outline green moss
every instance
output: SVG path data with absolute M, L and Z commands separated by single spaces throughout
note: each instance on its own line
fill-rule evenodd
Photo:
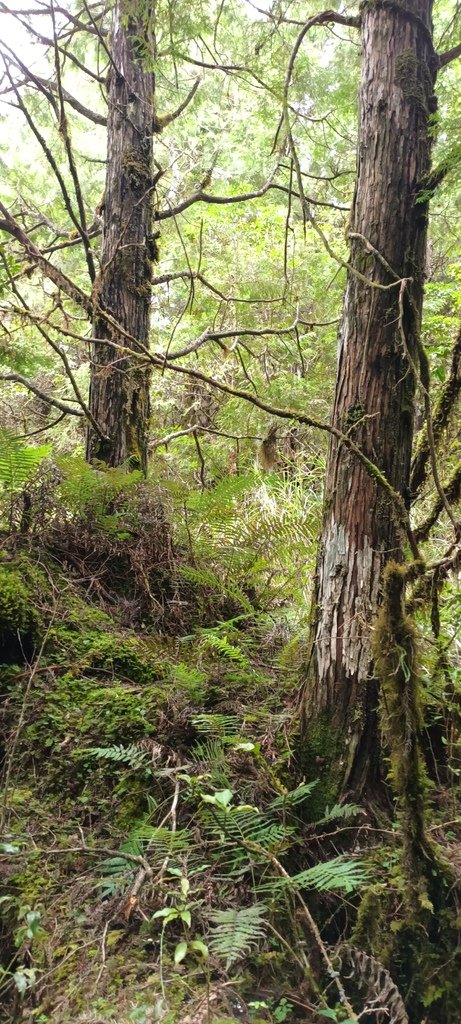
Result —
M 370 949 L 374 956 L 386 963 L 385 946 L 389 938 L 389 931 L 386 925 L 388 906 L 388 894 L 385 887 L 381 882 L 368 888 L 362 898 L 357 912 L 357 916 L 350 943 L 360 949 Z
M 360 403 L 350 406 L 343 418 L 343 433 L 350 433 L 353 428 L 364 418 L 366 412 L 365 407 Z
M 302 765 L 302 771 L 308 781 L 319 780 L 307 802 L 307 812 L 314 820 L 325 813 L 325 807 L 334 805 L 338 800 L 344 773 L 344 736 L 332 725 L 330 712 L 325 711 L 314 720 L 307 723 L 303 731 L 300 754 Z
M 38 622 L 38 617 L 36 609 L 36 596 L 31 592 L 19 571 L 12 567 L 0 566 L 0 640 L 4 639 L 10 634 L 34 632 Z
M 429 100 L 432 95 L 432 77 L 429 69 L 425 62 L 418 60 L 415 51 L 409 47 L 396 57 L 395 64 L 395 80 L 401 87 L 405 98 L 410 105 L 416 107 L 423 113 L 427 115 L 429 111 Z
M 415 628 L 404 607 L 406 580 L 422 570 L 416 565 L 402 565 L 392 562 L 385 567 L 383 579 L 383 603 L 377 619 L 374 638 L 374 653 L 376 670 L 381 681 L 383 697 L 382 718 L 386 731 L 390 752 L 392 784 L 398 798 L 402 825 L 404 847 L 403 856 L 408 885 L 407 898 L 414 906 L 424 900 L 423 886 L 427 864 L 427 845 L 425 835 L 425 794 L 427 787 L 426 775 L 419 747 L 419 739 L 422 726 L 422 714 L 417 662 L 417 641 Z
M 129 181 L 132 188 L 136 190 L 141 188 L 145 190 L 149 187 L 151 179 L 150 169 L 148 163 L 140 158 L 140 151 L 135 148 L 127 150 L 124 157 L 123 164 L 123 169 Z

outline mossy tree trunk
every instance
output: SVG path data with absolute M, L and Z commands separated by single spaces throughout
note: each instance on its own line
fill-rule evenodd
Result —
M 414 423 L 415 368 L 418 364 L 418 336 L 423 294 L 428 205 L 420 196 L 430 167 L 431 117 L 436 107 L 433 93 L 436 65 L 432 43 L 431 0 L 400 0 L 399 4 L 371 0 L 362 5 L 362 72 L 360 100 L 357 180 L 351 220 L 351 251 L 340 338 L 333 424 L 351 437 L 383 472 L 394 489 L 407 499 Z M 378 690 L 371 651 L 372 628 L 380 598 L 380 583 L 384 563 L 403 559 L 405 536 L 389 495 L 346 448 L 332 438 L 327 463 L 323 525 L 317 565 L 312 651 L 306 692 L 304 735 L 305 756 L 317 773 L 321 764 L 331 789 L 347 791 L 358 797 L 375 788 L 379 772 L 377 717 Z
M 104 442 L 89 425 L 87 441 L 87 460 L 100 460 L 110 466 L 126 465 L 146 470 L 149 415 L 150 370 L 148 364 L 123 353 L 117 345 L 134 350 L 149 343 L 151 276 L 152 173 L 154 110 L 154 74 L 146 68 L 143 25 L 134 13 L 136 5 L 118 0 L 114 14 L 108 87 L 108 135 L 106 185 L 104 200 L 101 272 L 94 289 L 94 315 L 92 352 L 90 394 L 90 410 L 108 438 Z M 115 321 L 127 334 L 112 325 Z

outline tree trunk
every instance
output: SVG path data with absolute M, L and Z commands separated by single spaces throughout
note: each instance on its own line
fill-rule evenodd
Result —
M 351 252 L 340 337 L 333 424 L 353 439 L 407 502 L 414 421 L 415 368 L 418 364 L 417 338 L 422 306 L 428 210 L 427 201 L 421 201 L 421 191 L 430 166 L 430 118 L 436 107 L 433 92 L 436 66 L 432 44 L 431 0 L 406 0 L 398 3 L 370 0 L 362 5 L 362 53 L 357 180 L 351 219 Z M 304 741 L 306 757 L 326 766 L 328 797 L 346 790 L 359 797 L 374 788 L 380 767 L 376 709 L 379 688 L 374 676 L 371 651 L 372 627 L 380 597 L 380 580 L 384 563 L 403 558 L 404 532 L 388 494 L 345 447 L 332 438 L 327 463 L 323 525 L 317 564 L 312 650 L 305 704 Z M 371 284 L 394 285 L 382 291 Z M 394 282 L 408 278 L 406 286 Z
M 151 257 L 155 256 L 155 243 L 151 236 L 152 208 L 151 198 L 153 147 L 154 97 L 154 74 L 141 65 L 143 28 L 139 19 L 130 17 L 130 8 L 120 1 L 116 3 L 112 40 L 112 56 L 108 88 L 108 134 L 106 187 L 104 199 L 101 273 L 95 284 L 93 337 L 101 340 L 92 344 L 90 395 L 90 410 L 108 440 L 104 440 L 89 426 L 87 441 L 87 460 L 100 460 L 112 467 L 124 464 L 146 471 L 149 416 L 149 396 L 150 372 L 148 364 L 122 354 L 116 345 L 138 350 L 138 343 L 148 347 L 151 292 Z M 105 312 L 137 341 L 129 339 L 102 316 L 101 311 Z

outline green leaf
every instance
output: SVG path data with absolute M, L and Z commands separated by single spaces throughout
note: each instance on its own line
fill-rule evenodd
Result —
M 179 917 L 179 913 L 177 909 L 167 907 L 162 909 L 155 912 L 152 917 L 152 920 L 161 918 L 165 919 L 165 925 L 168 921 L 173 920 Z
M 185 922 L 188 927 L 192 926 L 191 925 L 191 914 L 189 910 L 182 910 L 179 914 L 180 919 Z
M 208 956 L 209 952 L 207 945 L 200 940 L 194 940 L 189 943 L 190 949 L 200 953 L 205 960 Z
M 188 943 L 185 941 L 180 941 L 176 946 L 174 954 L 174 962 L 176 965 L 180 964 L 187 954 L 188 948 Z
M 211 916 L 211 920 L 216 927 L 215 931 L 210 940 L 210 947 L 214 953 L 226 959 L 226 971 L 237 960 L 249 952 L 265 936 L 265 919 L 266 907 L 262 904 L 256 904 L 240 909 L 235 908 L 224 911 L 215 911 Z

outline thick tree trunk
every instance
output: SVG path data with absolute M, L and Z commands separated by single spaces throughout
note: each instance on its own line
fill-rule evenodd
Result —
M 340 338 L 333 424 L 351 437 L 386 475 L 393 488 L 407 498 L 413 433 L 415 377 L 413 367 L 418 364 L 416 339 L 422 306 L 428 208 L 419 196 L 430 165 L 430 118 L 435 109 L 434 97 L 435 63 L 431 39 L 431 0 L 400 0 L 399 4 L 370 0 L 362 5 L 362 79 L 361 84 L 357 181 L 351 221 L 351 253 Z M 307 758 L 331 762 L 328 774 L 332 790 L 346 789 L 358 795 L 373 787 L 379 763 L 378 737 L 376 725 L 377 689 L 371 655 L 372 624 L 378 607 L 382 567 L 387 560 L 403 558 L 404 532 L 387 494 L 350 452 L 332 438 L 327 465 L 323 527 L 317 566 L 313 643 L 305 707 L 305 746 Z M 408 283 L 381 290 L 371 284 L 392 285 L 398 277 Z M 369 285 L 354 270 L 369 279 Z
M 114 345 L 137 349 L 137 344 L 118 331 L 100 314 L 103 310 L 143 346 L 148 346 L 151 285 L 151 259 L 155 245 L 151 237 L 152 208 L 151 199 L 154 107 L 154 75 L 140 64 L 143 30 L 140 22 L 130 16 L 130 6 L 119 1 L 116 6 L 112 39 L 112 65 L 109 72 L 108 101 L 108 139 L 101 272 L 94 289 L 95 310 L 92 335 L 101 341 L 92 344 L 90 410 L 109 440 L 103 441 L 90 426 L 87 441 L 87 460 L 100 460 L 110 466 L 126 465 L 146 470 L 149 415 L 150 366 L 123 354 Z

